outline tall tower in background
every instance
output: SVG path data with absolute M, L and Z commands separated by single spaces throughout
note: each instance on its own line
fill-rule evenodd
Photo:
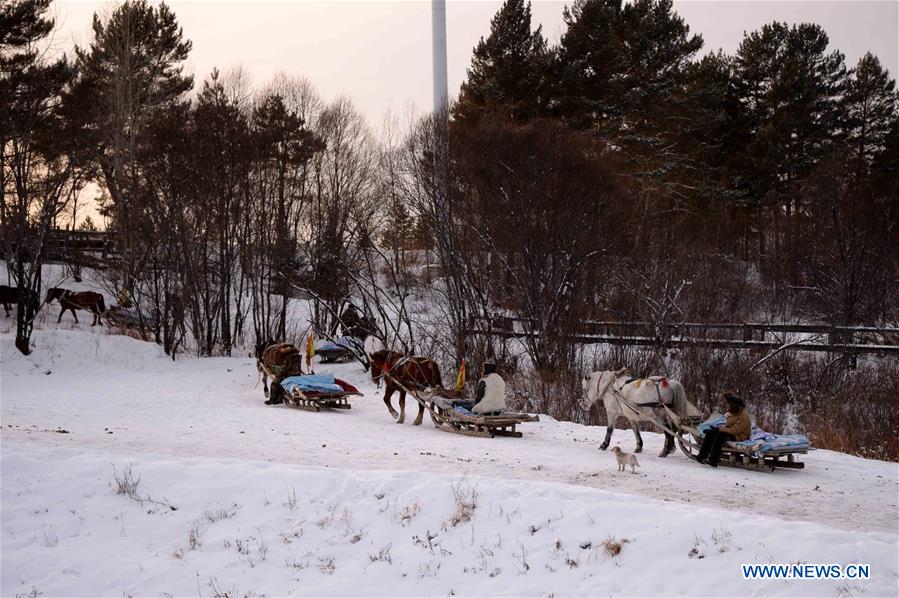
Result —
M 433 66 L 432 70 L 433 80 L 433 91 L 434 113 L 445 112 L 448 107 L 447 58 L 446 23 L 446 0 L 432 0 L 432 52 Z

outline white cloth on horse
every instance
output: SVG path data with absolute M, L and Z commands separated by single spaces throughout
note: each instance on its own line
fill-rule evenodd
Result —
M 506 386 L 503 378 L 494 372 L 479 380 L 477 392 L 479 396 L 483 391 L 483 397 L 472 407 L 472 412 L 478 414 L 501 412 L 506 409 L 505 396 L 505 390 Z

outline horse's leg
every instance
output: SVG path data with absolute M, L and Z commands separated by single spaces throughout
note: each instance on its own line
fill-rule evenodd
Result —
M 631 426 L 634 432 L 637 443 L 634 453 L 641 453 L 642 451 L 643 443 L 639 428 L 639 422 L 635 421 L 631 421 Z
M 420 402 L 416 400 L 417 404 L 418 402 L 419 411 L 417 416 L 412 425 L 421 425 L 423 419 L 424 409 L 424 405 Z
M 600 450 L 605 450 L 608 448 L 614 429 L 614 420 L 610 419 L 607 428 L 606 434 L 603 442 L 600 446 Z
M 665 432 L 665 443 L 659 457 L 667 457 L 674 449 L 674 436 L 666 431 Z
M 392 406 L 390 399 L 394 391 L 394 390 L 390 384 L 387 384 L 385 391 L 384 402 L 393 418 L 396 419 L 400 416 L 398 413 Z
M 406 393 L 402 388 L 399 392 L 399 396 L 400 414 L 398 419 L 396 423 L 400 424 L 404 424 L 405 414 L 405 407 Z
M 91 315 L 93 316 L 93 320 L 91 325 L 92 327 L 96 325 L 98 316 L 97 315 L 93 310 L 90 310 Z
M 634 452 L 638 453 L 642 452 L 643 442 L 639 427 L 639 421 L 631 421 L 630 424 L 635 436 L 636 442 L 636 447 Z
M 75 323 L 77 324 L 79 323 L 78 320 L 75 307 L 71 307 L 69 308 L 73 316 L 74 320 L 75 318 Z

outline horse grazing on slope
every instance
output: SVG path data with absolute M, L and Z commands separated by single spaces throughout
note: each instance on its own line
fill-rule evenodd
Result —
M 17 287 L 5 285 L 0 285 L 0 300 L 5 310 L 6 317 L 10 317 L 11 305 L 19 303 L 19 291 Z M 38 311 L 39 305 L 38 296 L 36 292 L 30 289 L 25 290 L 26 299 L 24 302 L 27 307 L 31 307 L 34 312 Z
M 439 367 L 435 361 L 425 357 L 407 356 L 401 353 L 385 350 L 380 350 L 370 354 L 371 374 L 372 381 L 379 384 L 382 379 L 385 381 L 386 389 L 384 400 L 390 413 L 398 424 L 404 424 L 406 391 L 393 381 L 396 380 L 406 387 L 416 390 L 427 387 L 443 387 Z M 399 414 L 392 406 L 390 397 L 398 389 L 400 393 L 399 403 L 400 409 Z M 412 425 L 421 425 L 424 411 L 424 406 L 419 402 L 419 412 Z
M 598 399 L 602 399 L 607 415 L 607 429 L 604 441 L 600 447 L 603 451 L 608 448 L 617 419 L 623 415 L 629 420 L 637 441 L 636 453 L 641 452 L 643 443 L 639 428 L 639 421 L 649 421 L 672 429 L 676 424 L 671 418 L 698 417 L 699 413 L 694 406 L 687 401 L 684 387 L 679 381 L 657 376 L 643 379 L 632 378 L 625 370 L 613 371 L 597 371 L 585 376 L 582 385 L 585 395 L 579 405 L 586 411 L 590 410 Z M 664 458 L 674 450 L 674 436 L 663 428 L 665 435 L 665 444 L 659 456 Z
M 270 339 L 268 341 L 257 343 L 255 353 L 257 360 L 257 369 L 263 382 L 264 394 L 267 399 L 264 403 L 269 405 L 282 403 L 284 390 L 280 385 L 281 381 L 288 377 L 303 374 L 302 365 L 303 356 L 299 348 L 289 343 L 278 343 Z M 268 382 L 268 377 L 272 378 L 272 389 L 270 394 Z
M 90 325 L 102 324 L 101 315 L 106 311 L 105 304 L 102 294 L 88 291 L 80 292 L 76 292 L 61 288 L 54 287 L 49 289 L 45 300 L 45 304 L 50 304 L 54 300 L 58 300 L 62 308 L 57 323 L 60 323 L 62 317 L 67 310 L 71 312 L 77 324 L 79 322 L 76 314 L 76 310 L 83 310 L 90 311 L 94 317 L 93 323 Z

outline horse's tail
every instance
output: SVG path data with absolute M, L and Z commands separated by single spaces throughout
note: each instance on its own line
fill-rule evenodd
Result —
M 102 294 L 99 294 L 99 297 L 97 302 L 97 306 L 101 314 L 106 312 L 105 302 Z

